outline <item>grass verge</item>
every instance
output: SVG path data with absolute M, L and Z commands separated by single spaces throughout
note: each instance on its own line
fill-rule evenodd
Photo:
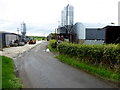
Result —
M 2 65 L 2 88 L 22 88 L 22 84 L 20 83 L 20 79 L 15 76 L 14 69 L 14 63 L 12 59 L 5 56 L 0 56 L 0 58 L 3 58 L 1 59 Z
M 61 55 L 56 56 L 56 58 L 60 60 L 62 62 L 66 63 L 75 67 L 81 69 L 90 73 L 94 75 L 98 76 L 107 80 L 108 80 L 118 83 L 116 82 L 120 81 L 120 74 L 119 73 L 115 73 L 111 71 L 105 69 L 101 67 L 96 67 L 92 65 L 88 64 L 84 62 L 79 61 L 75 58 L 72 57 L 72 58 L 67 55 L 59 54 Z
M 2 57 L 0 57 L 0 89 L 2 89 Z

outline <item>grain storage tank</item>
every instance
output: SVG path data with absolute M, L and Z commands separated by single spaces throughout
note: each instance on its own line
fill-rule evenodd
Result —
M 21 25 L 21 32 L 24 37 L 25 37 L 26 33 L 26 24 L 23 22 Z

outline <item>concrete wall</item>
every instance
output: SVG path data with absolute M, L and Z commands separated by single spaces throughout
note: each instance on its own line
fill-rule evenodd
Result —
M 77 43 L 82 44 L 85 42 L 85 39 L 79 39 L 78 38 Z
M 85 40 L 83 44 L 91 44 L 89 45 L 94 44 L 95 45 L 100 44 L 104 44 L 104 40 Z

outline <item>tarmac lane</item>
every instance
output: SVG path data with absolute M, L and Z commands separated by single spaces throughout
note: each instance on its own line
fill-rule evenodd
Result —
M 23 81 L 24 88 L 114 88 L 115 86 L 102 80 L 87 73 L 79 70 L 63 63 L 57 60 L 51 52 L 46 52 L 46 45 L 49 43 L 47 42 L 43 42 L 41 43 L 32 49 L 28 52 L 24 53 L 24 55 L 16 58 L 15 63 L 18 69 L 19 73 L 19 78 L 20 76 L 22 83 Z

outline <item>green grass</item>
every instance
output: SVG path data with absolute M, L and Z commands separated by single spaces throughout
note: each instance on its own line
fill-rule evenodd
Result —
M 100 77 L 108 80 L 115 81 L 116 82 L 120 80 L 120 74 L 118 73 L 113 72 L 105 69 L 106 68 L 100 67 L 96 67 L 92 65 L 88 64 L 84 62 L 82 62 L 78 60 L 77 59 L 72 57 L 72 59 L 70 56 L 61 54 L 57 56 L 56 57 L 56 58 L 63 62 L 73 66 L 77 68 L 81 69 L 88 72 L 92 74 Z
M 1 59 L 2 63 L 2 88 L 22 88 L 22 84 L 20 82 L 19 78 L 16 77 L 14 71 L 14 63 L 12 59 L 5 56 L 0 56 L 0 58 L 3 58 Z
M 0 90 L 2 87 L 2 57 L 0 57 Z
M 34 36 L 27 36 L 30 38 L 34 38 L 34 40 L 38 40 L 39 41 L 43 39 L 43 37 L 46 41 L 46 37 Z

